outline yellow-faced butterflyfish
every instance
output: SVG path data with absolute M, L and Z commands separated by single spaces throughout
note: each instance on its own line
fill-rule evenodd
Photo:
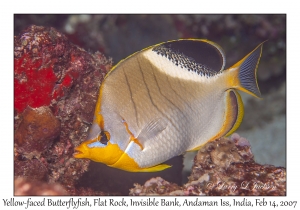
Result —
M 260 93 L 257 82 L 257 69 L 262 51 L 262 43 L 251 52 L 233 66 L 225 70 L 225 55 L 220 46 L 211 41 L 199 39 L 182 39 L 162 43 L 149 47 L 132 55 L 118 63 L 106 76 L 100 87 L 99 95 L 95 110 L 94 121 L 89 131 L 88 140 L 75 148 L 74 158 L 86 158 L 103 163 L 109 166 L 131 172 L 151 172 L 163 170 L 172 166 L 162 163 L 175 156 L 180 155 L 187 151 L 196 150 L 206 143 L 215 139 L 232 134 L 239 126 L 243 117 L 243 103 L 237 89 L 260 98 Z

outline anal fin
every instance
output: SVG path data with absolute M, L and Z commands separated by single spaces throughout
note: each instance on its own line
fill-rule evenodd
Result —
M 229 130 L 228 128 L 227 132 L 223 135 L 228 136 L 234 132 L 240 125 L 242 121 L 244 113 L 244 108 L 242 100 L 240 94 L 235 90 L 229 90 L 230 92 L 229 91 L 227 102 L 228 110 L 226 114 L 226 120 Z
M 196 147 L 190 150 L 185 151 L 187 152 L 198 151 L 204 144 L 201 145 Z
M 218 133 L 200 145 L 194 148 L 186 151 L 194 151 L 198 150 L 204 145 L 209 142 L 224 136 L 228 136 L 232 134 L 240 125 L 241 124 L 244 113 L 244 109 L 243 104 L 241 97 L 237 91 L 233 89 L 228 89 L 225 95 L 226 105 L 226 109 L 223 121 L 223 124 Z
M 136 172 L 155 172 L 164 170 L 173 166 L 166 164 L 160 164 L 155 166 L 147 168 L 142 168 L 138 171 Z

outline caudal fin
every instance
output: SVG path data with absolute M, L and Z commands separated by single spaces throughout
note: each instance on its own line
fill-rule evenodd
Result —
M 237 78 L 238 76 L 238 84 L 235 84 L 236 88 L 243 91 L 248 93 L 256 97 L 260 98 L 261 96 L 257 81 L 257 70 L 259 62 L 262 52 L 262 47 L 264 42 L 259 45 L 251 52 L 242 59 L 237 63 L 230 68 L 231 69 L 237 69 L 238 73 Z

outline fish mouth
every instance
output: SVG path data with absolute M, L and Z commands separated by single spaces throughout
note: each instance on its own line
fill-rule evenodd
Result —
M 84 153 L 83 154 L 82 150 L 79 150 L 81 149 L 77 147 L 73 150 L 75 150 L 73 154 L 73 157 L 77 158 L 81 158 L 82 157 Z

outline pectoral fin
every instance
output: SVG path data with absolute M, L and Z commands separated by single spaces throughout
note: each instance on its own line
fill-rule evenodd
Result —
M 167 122 L 165 120 L 158 118 L 156 118 L 152 120 L 147 124 L 142 129 L 136 138 L 129 129 L 128 126 L 128 125 L 125 120 L 123 122 L 125 126 L 127 131 L 131 137 L 130 140 L 134 142 L 136 144 L 143 150 L 145 146 L 145 143 L 147 140 L 156 138 L 167 126 Z
M 164 120 L 160 118 L 156 118 L 152 120 L 142 129 L 137 137 L 137 138 L 142 145 L 144 145 L 145 141 L 156 138 L 163 130 L 165 130 L 167 126 L 167 122 Z

